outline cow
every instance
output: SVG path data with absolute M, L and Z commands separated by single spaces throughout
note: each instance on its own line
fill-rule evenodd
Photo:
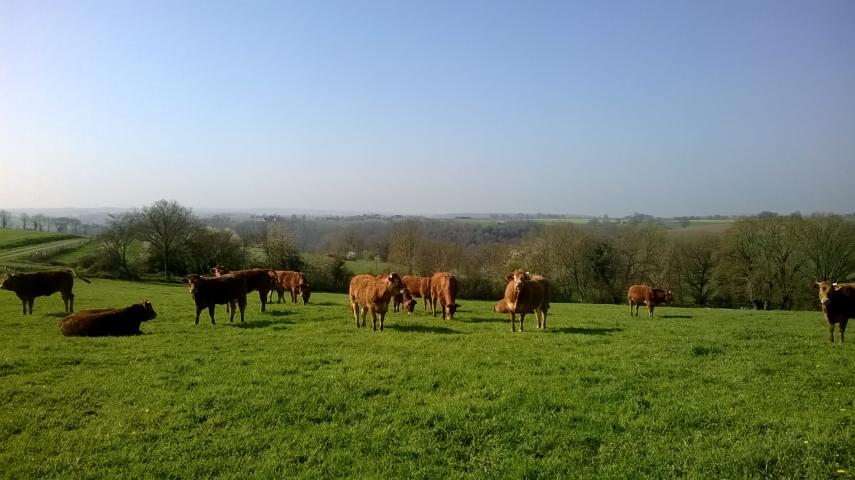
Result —
M 13 291 L 22 302 L 23 315 L 32 314 L 33 306 L 35 298 L 41 296 L 49 296 L 56 292 L 60 293 L 66 313 L 73 313 L 74 294 L 72 292 L 74 278 L 77 273 L 67 270 L 54 270 L 41 272 L 10 274 L 0 279 L 0 289 Z M 77 277 L 87 283 L 91 283 L 88 279 Z
M 405 310 L 408 314 L 413 312 L 415 306 L 417 302 L 412 296 L 408 288 L 404 287 L 398 294 L 393 297 L 393 312 L 397 313 L 398 311 Z
M 518 269 L 506 276 L 507 282 L 504 299 L 497 303 L 495 310 L 505 309 L 510 315 L 512 323 L 512 331 L 515 332 L 516 315 L 520 314 L 520 332 L 524 331 L 524 319 L 526 314 L 534 313 L 538 321 L 538 328 L 546 329 L 546 318 L 549 308 L 549 283 L 544 277 L 537 275 L 532 275 L 528 272 Z M 503 300 L 504 306 L 500 305 Z
M 445 272 L 437 272 L 432 275 L 430 281 L 431 299 L 430 299 L 433 315 L 435 318 L 437 311 L 436 307 L 438 302 L 441 308 L 443 319 L 453 320 L 456 310 L 460 305 L 456 304 L 456 299 L 459 289 L 457 280 L 451 273 Z
M 431 298 L 431 290 L 430 283 L 431 277 L 420 277 L 407 275 L 407 276 L 402 277 L 402 280 L 414 298 L 423 298 L 423 302 L 424 310 L 426 311 Z
M 275 270 L 276 277 L 276 281 L 273 288 L 270 293 L 270 301 L 272 304 L 272 296 L 274 289 L 278 295 L 277 303 L 282 303 L 283 296 L 285 291 L 289 291 L 291 297 L 292 303 L 297 303 L 297 297 L 300 296 L 303 300 L 303 305 L 307 304 L 311 294 L 310 286 L 306 281 L 304 274 L 299 272 L 284 270 Z
M 351 279 L 349 287 L 349 297 L 357 328 L 360 328 L 360 316 L 362 320 L 361 326 L 365 326 L 365 317 L 367 312 L 371 312 L 373 323 L 373 330 L 377 331 L 377 317 L 380 316 L 380 331 L 382 332 L 386 313 L 391 299 L 401 291 L 404 287 L 400 277 L 397 273 L 392 273 L 375 276 L 369 275 L 357 275 Z
M 631 316 L 635 315 L 637 317 L 639 314 L 639 309 L 642 303 L 646 305 L 649 313 L 649 317 L 653 317 L 653 313 L 655 306 L 664 303 L 671 303 L 673 299 L 672 291 L 658 288 L 654 288 L 644 285 L 632 285 L 628 290 L 627 297 L 630 308 L 630 312 Z M 635 306 L 635 312 L 633 315 L 633 306 Z
M 855 318 L 855 283 L 832 283 L 825 281 L 817 282 L 813 285 L 817 290 L 822 311 L 829 325 L 830 342 L 834 343 L 834 324 L 838 322 L 840 333 L 840 342 L 844 344 L 844 335 L 849 318 Z
M 156 313 L 148 300 L 143 303 L 136 304 L 120 309 L 89 309 L 76 312 L 65 317 L 58 328 L 64 336 L 123 336 L 140 334 L 140 323 L 156 318 Z
M 203 277 L 197 274 L 190 274 L 181 281 L 188 285 L 191 296 L 194 301 L 196 308 L 195 324 L 198 325 L 201 311 L 207 307 L 212 324 L 215 324 L 214 317 L 215 304 L 226 304 L 230 306 L 230 322 L 232 322 L 235 314 L 236 303 L 240 311 L 241 322 L 244 322 L 244 313 L 246 305 L 247 281 L 245 277 L 229 274 L 221 275 L 217 277 Z
M 261 312 L 265 312 L 268 294 L 276 285 L 276 274 L 274 270 L 260 268 L 234 271 L 230 271 L 223 267 L 218 265 L 210 270 L 216 276 L 220 276 L 226 274 L 230 274 L 242 277 L 246 279 L 246 292 L 258 291 L 261 304 Z

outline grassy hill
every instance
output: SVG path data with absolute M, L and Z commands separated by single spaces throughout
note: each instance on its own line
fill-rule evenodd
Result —
M 197 327 L 187 289 L 179 285 L 134 283 L 94 279 L 92 284 L 75 284 L 77 308 L 116 306 L 151 299 L 159 318 L 144 324 L 142 336 L 126 338 L 64 338 L 58 331 L 62 305 L 58 296 L 36 299 L 35 316 L 20 316 L 20 303 L 11 292 L 0 291 L 0 445 L 0 476 L 11 478 L 284 478 L 833 478 L 855 467 L 855 375 L 852 345 L 830 345 L 820 313 L 658 308 L 656 318 L 629 318 L 627 306 L 555 304 L 546 331 L 536 331 L 534 318 L 526 321 L 527 332 L 511 334 L 508 318 L 491 312 L 492 303 L 464 300 L 456 321 L 439 320 L 424 313 L 389 315 L 384 333 L 356 328 L 344 295 L 316 293 L 310 305 L 274 304 L 262 315 L 256 294 L 251 294 L 245 323 L 229 323 L 221 307 L 212 326 L 205 313 Z

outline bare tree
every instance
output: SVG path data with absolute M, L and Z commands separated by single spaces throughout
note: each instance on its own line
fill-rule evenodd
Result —
M 128 212 L 117 215 L 108 215 L 110 219 L 105 230 L 98 237 L 98 243 L 101 250 L 104 254 L 106 263 L 112 267 L 118 269 L 126 277 L 133 278 L 137 276 L 131 267 L 128 255 L 131 246 L 138 236 L 140 225 L 140 215 L 135 212 Z
M 163 262 L 163 275 L 168 277 L 168 265 L 173 256 L 177 252 L 192 239 L 197 227 L 197 221 L 193 215 L 191 210 L 174 201 L 160 200 L 142 209 L 140 220 L 140 238 L 147 242 L 160 256 Z
M 11 220 L 11 213 L 5 210 L 0 210 L 0 228 L 6 229 L 9 225 Z
M 800 234 L 802 253 L 807 260 L 806 273 L 811 281 L 826 280 L 836 282 L 851 280 L 855 272 L 855 224 L 836 215 L 816 215 L 804 221 Z
M 671 257 L 681 293 L 685 286 L 685 296 L 691 298 L 693 303 L 702 306 L 707 304 L 712 294 L 714 269 L 717 262 L 716 253 L 719 248 L 719 236 L 705 232 L 692 232 L 683 234 L 674 240 L 671 251 Z
M 31 220 L 33 224 L 34 230 L 41 231 L 43 231 L 45 220 L 45 216 L 41 214 L 36 214 L 31 217 Z
M 420 244 L 424 242 L 424 236 L 422 226 L 415 220 L 407 220 L 396 225 L 390 234 L 389 245 L 389 260 L 405 266 L 408 274 L 412 274 L 417 266 Z
M 23 230 L 27 230 L 28 225 L 30 221 L 30 217 L 27 213 L 23 212 L 20 215 L 20 219 L 22 224 L 22 228 Z

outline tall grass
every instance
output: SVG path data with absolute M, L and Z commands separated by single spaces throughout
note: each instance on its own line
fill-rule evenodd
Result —
M 37 299 L 34 316 L 21 317 L 19 301 L 9 292 L 0 291 L 0 474 L 4 478 L 355 478 L 829 478 L 855 467 L 855 380 L 852 345 L 829 344 L 819 313 L 659 308 L 654 319 L 629 317 L 627 306 L 555 304 L 546 331 L 536 331 L 534 319 L 527 319 L 525 333 L 511 334 L 508 318 L 491 312 L 492 303 L 463 300 L 456 321 L 444 321 L 424 313 L 388 315 L 384 333 L 356 328 L 345 295 L 314 293 L 310 305 L 274 304 L 262 315 L 256 295 L 251 295 L 245 323 L 230 323 L 220 307 L 215 326 L 204 316 L 199 326 L 193 326 L 194 310 L 186 289 L 180 286 L 95 280 L 75 285 L 77 308 L 121 306 L 151 298 L 159 317 L 142 325 L 143 335 L 127 338 L 64 338 L 58 331 L 62 305 L 58 296 Z

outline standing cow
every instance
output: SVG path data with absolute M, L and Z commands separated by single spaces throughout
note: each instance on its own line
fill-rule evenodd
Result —
M 349 287 L 349 296 L 357 327 L 365 326 L 366 315 L 370 310 L 373 320 L 373 331 L 377 330 L 378 313 L 380 317 L 380 329 L 382 333 L 385 315 L 388 310 L 388 306 L 393 296 L 397 295 L 404 287 L 399 275 L 393 272 L 387 275 L 383 274 L 378 276 L 366 275 L 357 275 L 351 279 Z M 360 326 L 360 317 L 362 321 Z
M 285 290 L 289 291 L 292 303 L 297 303 L 297 297 L 300 296 L 303 300 L 303 304 L 307 305 L 311 293 L 310 286 L 307 282 L 303 273 L 299 272 L 284 270 L 275 270 L 275 283 L 270 293 L 270 304 L 272 300 L 273 291 L 276 291 L 278 298 L 277 303 L 282 303 Z
M 424 310 L 427 311 L 427 307 L 430 302 L 431 296 L 431 290 L 430 283 L 431 277 L 419 277 L 406 275 L 401 279 L 409 290 L 412 296 L 416 298 L 423 298 L 423 302 Z
M 32 313 L 35 297 L 42 296 L 49 296 L 59 291 L 67 314 L 73 312 L 74 293 L 72 293 L 74 272 L 66 270 L 55 270 L 51 271 L 13 274 L 5 276 L 0 281 L 0 289 L 13 291 L 21 301 L 24 315 Z M 87 283 L 91 281 L 81 277 L 77 277 Z
M 520 332 L 524 331 L 524 319 L 526 314 L 534 313 L 538 321 L 538 328 L 546 329 L 546 318 L 549 308 L 549 285 L 547 280 L 541 276 L 531 274 L 522 270 L 517 270 L 506 276 L 507 282 L 504 299 L 498 302 L 494 308 L 498 311 L 503 311 L 510 313 L 512 324 L 512 332 L 516 331 L 515 325 L 516 315 L 520 314 Z
M 456 298 L 459 290 L 457 278 L 452 274 L 447 272 L 438 272 L 433 274 L 430 280 L 431 297 L 430 301 L 434 318 L 437 312 L 437 303 L 439 303 L 442 313 L 443 319 L 453 320 L 456 309 L 460 306 L 456 302 Z
M 196 307 L 195 324 L 198 325 L 201 311 L 207 307 L 212 324 L 215 324 L 214 317 L 214 309 L 217 304 L 225 304 L 230 305 L 230 322 L 232 322 L 235 314 L 235 304 L 239 309 L 242 323 L 244 319 L 244 313 L 246 305 L 247 281 L 245 277 L 228 274 L 217 277 L 203 277 L 197 274 L 190 274 L 182 280 L 188 287 Z
M 120 309 L 89 309 L 70 314 L 64 318 L 59 327 L 63 335 L 68 336 L 120 336 L 140 334 L 140 323 L 156 318 L 156 313 L 148 300 L 143 303 L 136 304 Z
M 271 290 L 276 286 L 276 274 L 274 270 L 258 268 L 245 270 L 231 271 L 219 265 L 210 270 L 214 275 L 218 277 L 225 274 L 231 274 L 236 276 L 245 278 L 246 282 L 246 292 L 258 291 L 261 304 L 261 312 L 265 312 L 268 295 Z
M 855 283 L 832 283 L 824 281 L 815 283 L 814 286 L 818 292 L 821 308 L 829 325 L 830 342 L 834 343 L 834 324 L 838 322 L 840 333 L 840 341 L 844 344 L 844 335 L 849 318 L 855 318 Z
M 649 313 L 649 317 L 653 317 L 653 313 L 655 306 L 664 303 L 671 303 L 673 299 L 672 291 L 641 285 L 633 285 L 628 289 L 627 297 L 630 308 L 630 312 L 631 316 L 638 316 L 640 305 L 645 303 Z M 633 306 L 635 306 L 635 313 L 633 313 Z

